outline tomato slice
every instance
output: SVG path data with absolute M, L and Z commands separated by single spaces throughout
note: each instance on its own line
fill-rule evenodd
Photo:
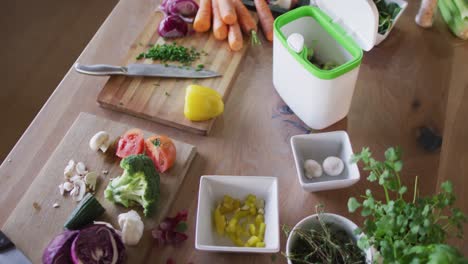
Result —
M 176 159 L 176 148 L 172 140 L 168 137 L 164 135 L 154 135 L 150 137 L 145 141 L 146 149 L 146 153 L 153 161 L 157 170 L 162 173 L 166 171 L 171 168 L 174 164 Z
M 121 158 L 124 158 L 131 155 L 139 154 L 143 154 L 145 150 L 144 136 L 143 135 L 142 131 L 138 129 L 131 129 L 128 131 L 119 139 L 118 144 L 116 155 Z

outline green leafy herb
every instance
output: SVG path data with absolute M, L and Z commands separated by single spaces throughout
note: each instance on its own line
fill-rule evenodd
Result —
M 157 44 L 150 48 L 149 50 L 138 55 L 136 59 L 140 59 L 145 58 L 155 60 L 159 60 L 163 62 L 167 62 L 170 61 L 175 62 L 179 62 L 186 66 L 190 64 L 200 58 L 200 54 L 194 47 L 188 48 L 174 43 L 172 44 Z
M 391 26 L 392 25 L 394 20 L 401 10 L 401 8 L 398 4 L 394 3 L 389 3 L 387 4 L 385 0 L 374 0 L 375 5 L 376 5 L 379 12 L 379 20 L 378 33 L 384 35 Z
M 165 90 L 165 95 L 168 96 L 170 96 L 170 94 L 166 91 Z
M 453 249 L 447 250 L 444 244 L 450 232 L 462 236 L 462 223 L 468 221 L 466 217 L 458 208 L 454 208 L 455 197 L 452 184 L 448 181 L 441 184 L 441 192 L 429 197 L 418 197 L 418 177 L 416 177 L 412 197 L 409 203 L 405 197 L 408 192 L 408 187 L 402 184 L 400 173 L 403 167 L 401 157 L 402 151 L 398 148 L 389 148 L 385 153 L 385 161 L 379 161 L 373 158 L 369 148 L 363 148 L 361 153 L 355 155 L 352 159 L 355 163 L 361 161 L 364 165 L 363 169 L 370 172 L 367 179 L 380 185 L 385 196 L 383 201 L 374 196 L 371 190 L 366 190 L 365 195 L 360 196 L 364 199 L 360 202 L 352 196 L 348 201 L 348 208 L 351 213 L 361 209 L 361 214 L 365 219 L 362 231 L 365 233 L 358 242 L 359 247 L 364 249 L 372 246 L 377 249 L 379 255 L 383 257 L 384 263 L 459 263 L 457 262 L 431 262 L 440 252 L 457 251 Z M 420 262 L 420 259 L 429 260 Z

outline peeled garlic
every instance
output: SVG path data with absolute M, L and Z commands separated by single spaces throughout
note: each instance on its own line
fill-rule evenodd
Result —
M 66 179 L 70 178 L 72 176 L 75 169 L 75 162 L 72 160 L 70 160 L 64 170 L 64 175 Z
M 304 163 L 305 176 L 310 179 L 316 178 L 322 176 L 323 172 L 321 165 L 316 161 L 311 159 L 307 160 Z
M 78 162 L 76 165 L 76 170 L 77 174 L 81 176 L 85 175 L 88 171 L 87 172 L 86 167 L 84 163 L 82 162 Z
M 64 195 L 64 190 L 65 192 L 64 188 L 64 184 L 61 184 L 57 187 L 59 187 L 59 191 L 62 196 Z
M 337 176 L 341 174 L 344 169 L 344 165 L 343 161 L 339 158 L 338 157 L 330 156 L 325 159 L 323 163 L 323 169 L 327 175 L 333 176 Z

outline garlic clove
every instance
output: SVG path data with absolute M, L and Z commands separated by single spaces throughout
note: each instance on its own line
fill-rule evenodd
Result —
M 321 165 L 316 161 L 311 159 L 307 160 L 304 163 L 305 176 L 309 179 L 317 178 L 321 176 L 322 176 L 323 172 Z
M 65 189 L 64 188 L 64 184 L 61 184 L 57 187 L 59 187 L 59 191 L 62 196 L 64 196 Z
M 323 163 L 323 169 L 327 175 L 333 176 L 337 176 L 341 174 L 342 173 L 344 169 L 344 165 L 343 161 L 339 158 L 334 156 L 330 156 L 325 159 Z
M 64 175 L 66 179 L 70 178 L 72 176 L 75 169 L 75 161 L 71 160 L 70 160 L 64 170 Z
M 84 163 L 82 162 L 78 162 L 76 165 L 76 171 L 78 175 L 83 176 L 88 172 L 86 169 L 86 167 Z
M 53 206 L 53 208 L 58 208 L 60 205 L 58 203 L 54 203 Z

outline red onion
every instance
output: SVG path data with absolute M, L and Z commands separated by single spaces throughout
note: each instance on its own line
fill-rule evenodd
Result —
M 169 0 L 166 5 L 167 8 L 170 14 L 179 15 L 179 16 L 188 17 L 195 17 L 199 8 L 198 4 L 195 1 L 191 0 Z
M 169 15 L 162 20 L 159 25 L 158 31 L 159 35 L 165 38 L 174 38 L 186 36 L 188 32 L 188 27 L 186 23 L 185 23 L 183 19 L 176 15 Z

